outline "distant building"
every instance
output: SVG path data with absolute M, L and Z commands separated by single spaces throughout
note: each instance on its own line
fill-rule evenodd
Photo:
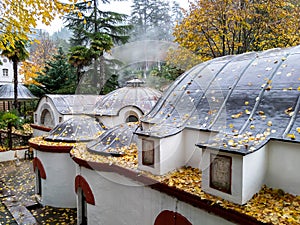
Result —
M 3 56 L 0 56 L 0 60 L 2 64 L 2 66 L 0 63 L 0 86 L 6 84 L 12 83 L 13 81 L 13 63 L 7 58 Z M 18 79 L 19 82 L 22 82 L 23 77 L 21 76 L 19 76 Z

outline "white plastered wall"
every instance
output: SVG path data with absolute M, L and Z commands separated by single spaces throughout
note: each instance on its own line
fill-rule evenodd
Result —
M 208 149 L 204 150 L 203 151 L 202 160 L 201 164 L 202 172 L 202 190 L 210 194 L 221 197 L 222 198 L 238 204 L 243 204 L 243 200 L 242 195 L 243 191 L 242 187 L 243 183 L 243 160 L 241 155 L 225 153 L 221 153 L 217 151 Z M 215 189 L 210 187 L 210 156 L 211 154 L 215 154 L 213 155 L 219 154 L 223 156 L 228 156 L 232 158 L 231 177 L 231 194 L 226 193 Z
M 276 141 L 271 140 L 268 144 L 268 164 L 266 179 L 266 185 L 269 187 L 281 189 L 291 194 L 300 195 L 300 143 L 292 143 Z
M 50 113 L 53 125 L 51 126 L 52 128 L 57 124 L 59 123 L 59 117 L 63 117 L 57 110 L 55 106 L 54 106 L 52 102 L 48 97 L 44 96 L 40 101 L 35 112 L 34 113 L 34 123 L 40 126 L 45 126 L 45 124 L 42 124 L 41 117 L 42 114 L 44 110 L 48 110 L 49 114 Z
M 71 208 L 75 208 L 76 206 L 75 182 L 76 169 L 76 165 L 70 157 L 68 153 L 56 153 L 42 152 L 35 150 L 36 156 L 41 162 L 44 168 L 46 175 L 46 179 L 42 179 L 42 189 L 41 204 L 50 206 L 54 207 Z
M 102 115 L 104 116 L 99 116 L 100 121 L 107 127 L 110 128 L 120 124 L 125 123 L 127 118 L 131 115 L 136 116 L 139 118 L 144 114 L 138 109 L 138 108 L 130 106 L 126 107 L 125 107 L 120 110 L 118 115 L 114 116 L 108 116 Z
M 266 145 L 260 149 L 243 157 L 243 170 L 242 201 L 241 203 L 244 204 L 253 197 L 254 194 L 259 192 L 260 191 L 262 186 L 265 184 L 265 180 L 267 168 L 268 153 Z
M 150 138 L 152 137 L 147 138 L 139 136 L 139 139 L 137 144 L 138 148 L 138 155 L 139 169 L 151 172 L 152 174 L 162 175 L 176 169 L 180 168 L 186 164 L 185 157 L 185 153 L 183 149 L 183 131 L 177 134 L 169 137 L 159 139 L 157 138 Z M 142 139 L 153 140 L 155 149 L 154 157 L 155 157 L 154 163 L 154 167 L 150 166 L 146 166 L 142 165 Z
M 0 73 L 1 79 L 0 83 L 1 85 L 3 84 L 12 83 L 13 81 L 13 63 L 7 58 L 3 56 L 0 56 L 0 57 L 2 64 L 0 66 Z M 8 76 L 3 76 L 3 69 L 7 69 L 8 71 Z M 18 75 L 19 79 L 18 78 L 19 82 L 21 82 L 20 78 Z M 5 61 L 7 62 L 4 62 Z
M 177 199 L 166 194 L 152 189 L 137 182 L 125 177 L 112 172 L 101 172 L 90 170 L 85 168 L 81 168 L 80 175 L 83 176 L 88 183 L 92 191 L 95 198 L 95 205 L 88 204 L 87 208 L 88 222 L 89 225 L 99 224 L 108 225 L 122 224 L 123 225 L 153 225 L 156 218 L 163 210 L 170 210 L 179 213 L 188 219 L 192 224 L 219 225 L 228 225 L 233 223 L 194 207 L 186 203 L 178 201 Z
M 185 161 L 187 166 L 190 166 L 196 168 L 200 168 L 200 166 L 202 155 L 202 149 L 196 146 L 196 144 L 203 142 L 204 143 L 208 142 L 209 139 L 215 136 L 215 133 L 205 132 L 194 129 L 190 129 L 186 128 L 188 129 L 184 129 L 183 134 L 184 141 L 183 146 L 183 148 L 182 148 L 185 153 Z

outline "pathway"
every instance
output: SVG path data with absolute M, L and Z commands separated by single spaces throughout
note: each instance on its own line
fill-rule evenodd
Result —
M 76 224 L 76 210 L 72 209 L 64 209 L 48 207 L 41 207 L 36 203 L 34 193 L 34 175 L 31 161 L 27 160 L 22 160 L 17 163 L 16 161 L 2 162 L 0 164 L 0 224 L 17 224 L 22 225 L 45 224 L 53 225 L 56 224 L 67 224 L 69 225 Z

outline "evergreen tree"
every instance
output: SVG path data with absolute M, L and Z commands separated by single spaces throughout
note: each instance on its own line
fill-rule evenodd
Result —
M 99 0 L 89 0 L 76 3 L 76 10 L 72 11 L 66 18 L 67 26 L 73 33 L 73 37 L 69 40 L 74 47 L 71 48 L 70 57 L 70 61 L 77 69 L 77 77 L 78 83 L 84 72 L 84 67 L 91 65 L 93 62 L 94 77 L 93 82 L 98 87 L 103 87 L 106 80 L 109 78 L 105 72 L 105 65 L 104 52 L 110 50 L 114 44 L 123 44 L 127 42 L 129 38 L 128 33 L 132 26 L 125 25 L 126 15 L 113 12 L 100 10 L 99 4 Z M 102 0 L 101 3 L 109 3 L 109 0 Z
M 182 14 L 178 3 L 172 2 L 172 7 L 168 1 L 160 0 L 134 0 L 133 2 L 131 15 L 129 20 L 134 27 L 132 34 L 132 41 L 141 40 L 163 40 L 170 41 L 173 39 L 172 35 L 173 29 L 171 28 L 175 27 L 175 21 L 182 19 Z
M 35 95 L 40 96 L 47 94 L 74 94 L 76 87 L 76 77 L 74 68 L 68 63 L 68 59 L 66 55 L 60 47 L 58 53 L 53 56 L 52 60 L 46 62 L 46 65 L 42 73 L 38 73 L 38 76 L 34 79 L 40 84 L 38 85 L 33 84 L 28 87 Z

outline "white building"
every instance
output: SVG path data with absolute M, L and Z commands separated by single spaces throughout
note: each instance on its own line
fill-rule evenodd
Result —
M 300 63 L 300 46 L 286 49 L 274 49 L 262 52 L 223 57 L 208 61 L 198 65 L 178 78 L 149 113 L 142 120 L 142 124 L 135 132 L 138 137 L 136 155 L 132 153 L 133 149 L 129 148 L 120 157 L 105 157 L 88 148 L 74 148 L 71 152 L 72 158 L 77 164 L 76 170 L 75 189 L 77 193 L 78 224 L 133 224 L 158 225 L 168 221 L 171 225 L 179 224 L 260 224 L 277 221 L 276 224 L 300 224 L 300 216 L 290 216 L 286 207 L 296 201 L 300 188 L 299 162 L 300 154 L 299 148 L 300 134 L 300 91 Z M 258 197 L 254 204 L 261 204 L 255 214 L 248 204 L 265 185 L 269 188 L 280 189 L 275 199 L 271 198 L 270 205 L 266 202 L 267 196 Z M 292 200 L 277 211 L 270 211 L 261 210 L 288 200 L 281 197 L 289 193 Z M 116 136 L 111 135 L 111 141 Z M 185 174 L 181 178 L 180 173 Z
M 4 56 L 1 56 L 0 54 L 0 60 L 2 64 L 2 66 L 0 63 L 0 86 L 5 84 L 9 84 L 13 82 L 13 64 L 9 59 Z M 24 77 L 20 76 L 19 75 L 18 80 L 21 84 L 23 78 Z
M 97 117 L 102 124 L 107 127 L 112 127 L 127 122 L 139 121 L 140 117 L 148 113 L 161 96 L 160 92 L 154 89 L 143 86 L 143 82 L 135 78 L 134 80 L 128 81 L 126 86 L 109 93 L 105 96 L 93 95 L 56 95 L 48 94 L 41 98 L 34 113 L 34 123 L 32 126 L 34 129 L 34 136 L 39 136 L 50 130 L 58 124 L 74 116 L 87 115 L 92 115 Z
M 96 104 L 102 96 L 96 95 L 58 95 L 48 94 L 41 98 L 36 109 L 34 113 L 34 123 L 32 126 L 34 130 L 33 136 L 39 136 L 48 132 L 57 125 L 62 122 L 73 117 L 84 115 L 94 115 L 93 111 Z
M 39 137 L 30 140 L 29 145 L 35 149 L 34 152 L 35 157 L 33 161 L 34 168 L 36 175 L 36 187 L 35 192 L 40 204 L 54 207 L 71 208 L 76 208 L 76 195 L 74 191 L 75 187 L 76 165 L 70 157 L 70 151 L 72 147 L 80 143 L 90 141 L 99 136 L 103 129 L 99 123 L 94 118 L 87 116 L 76 116 L 61 123 L 51 130 L 47 136 L 43 137 Z

